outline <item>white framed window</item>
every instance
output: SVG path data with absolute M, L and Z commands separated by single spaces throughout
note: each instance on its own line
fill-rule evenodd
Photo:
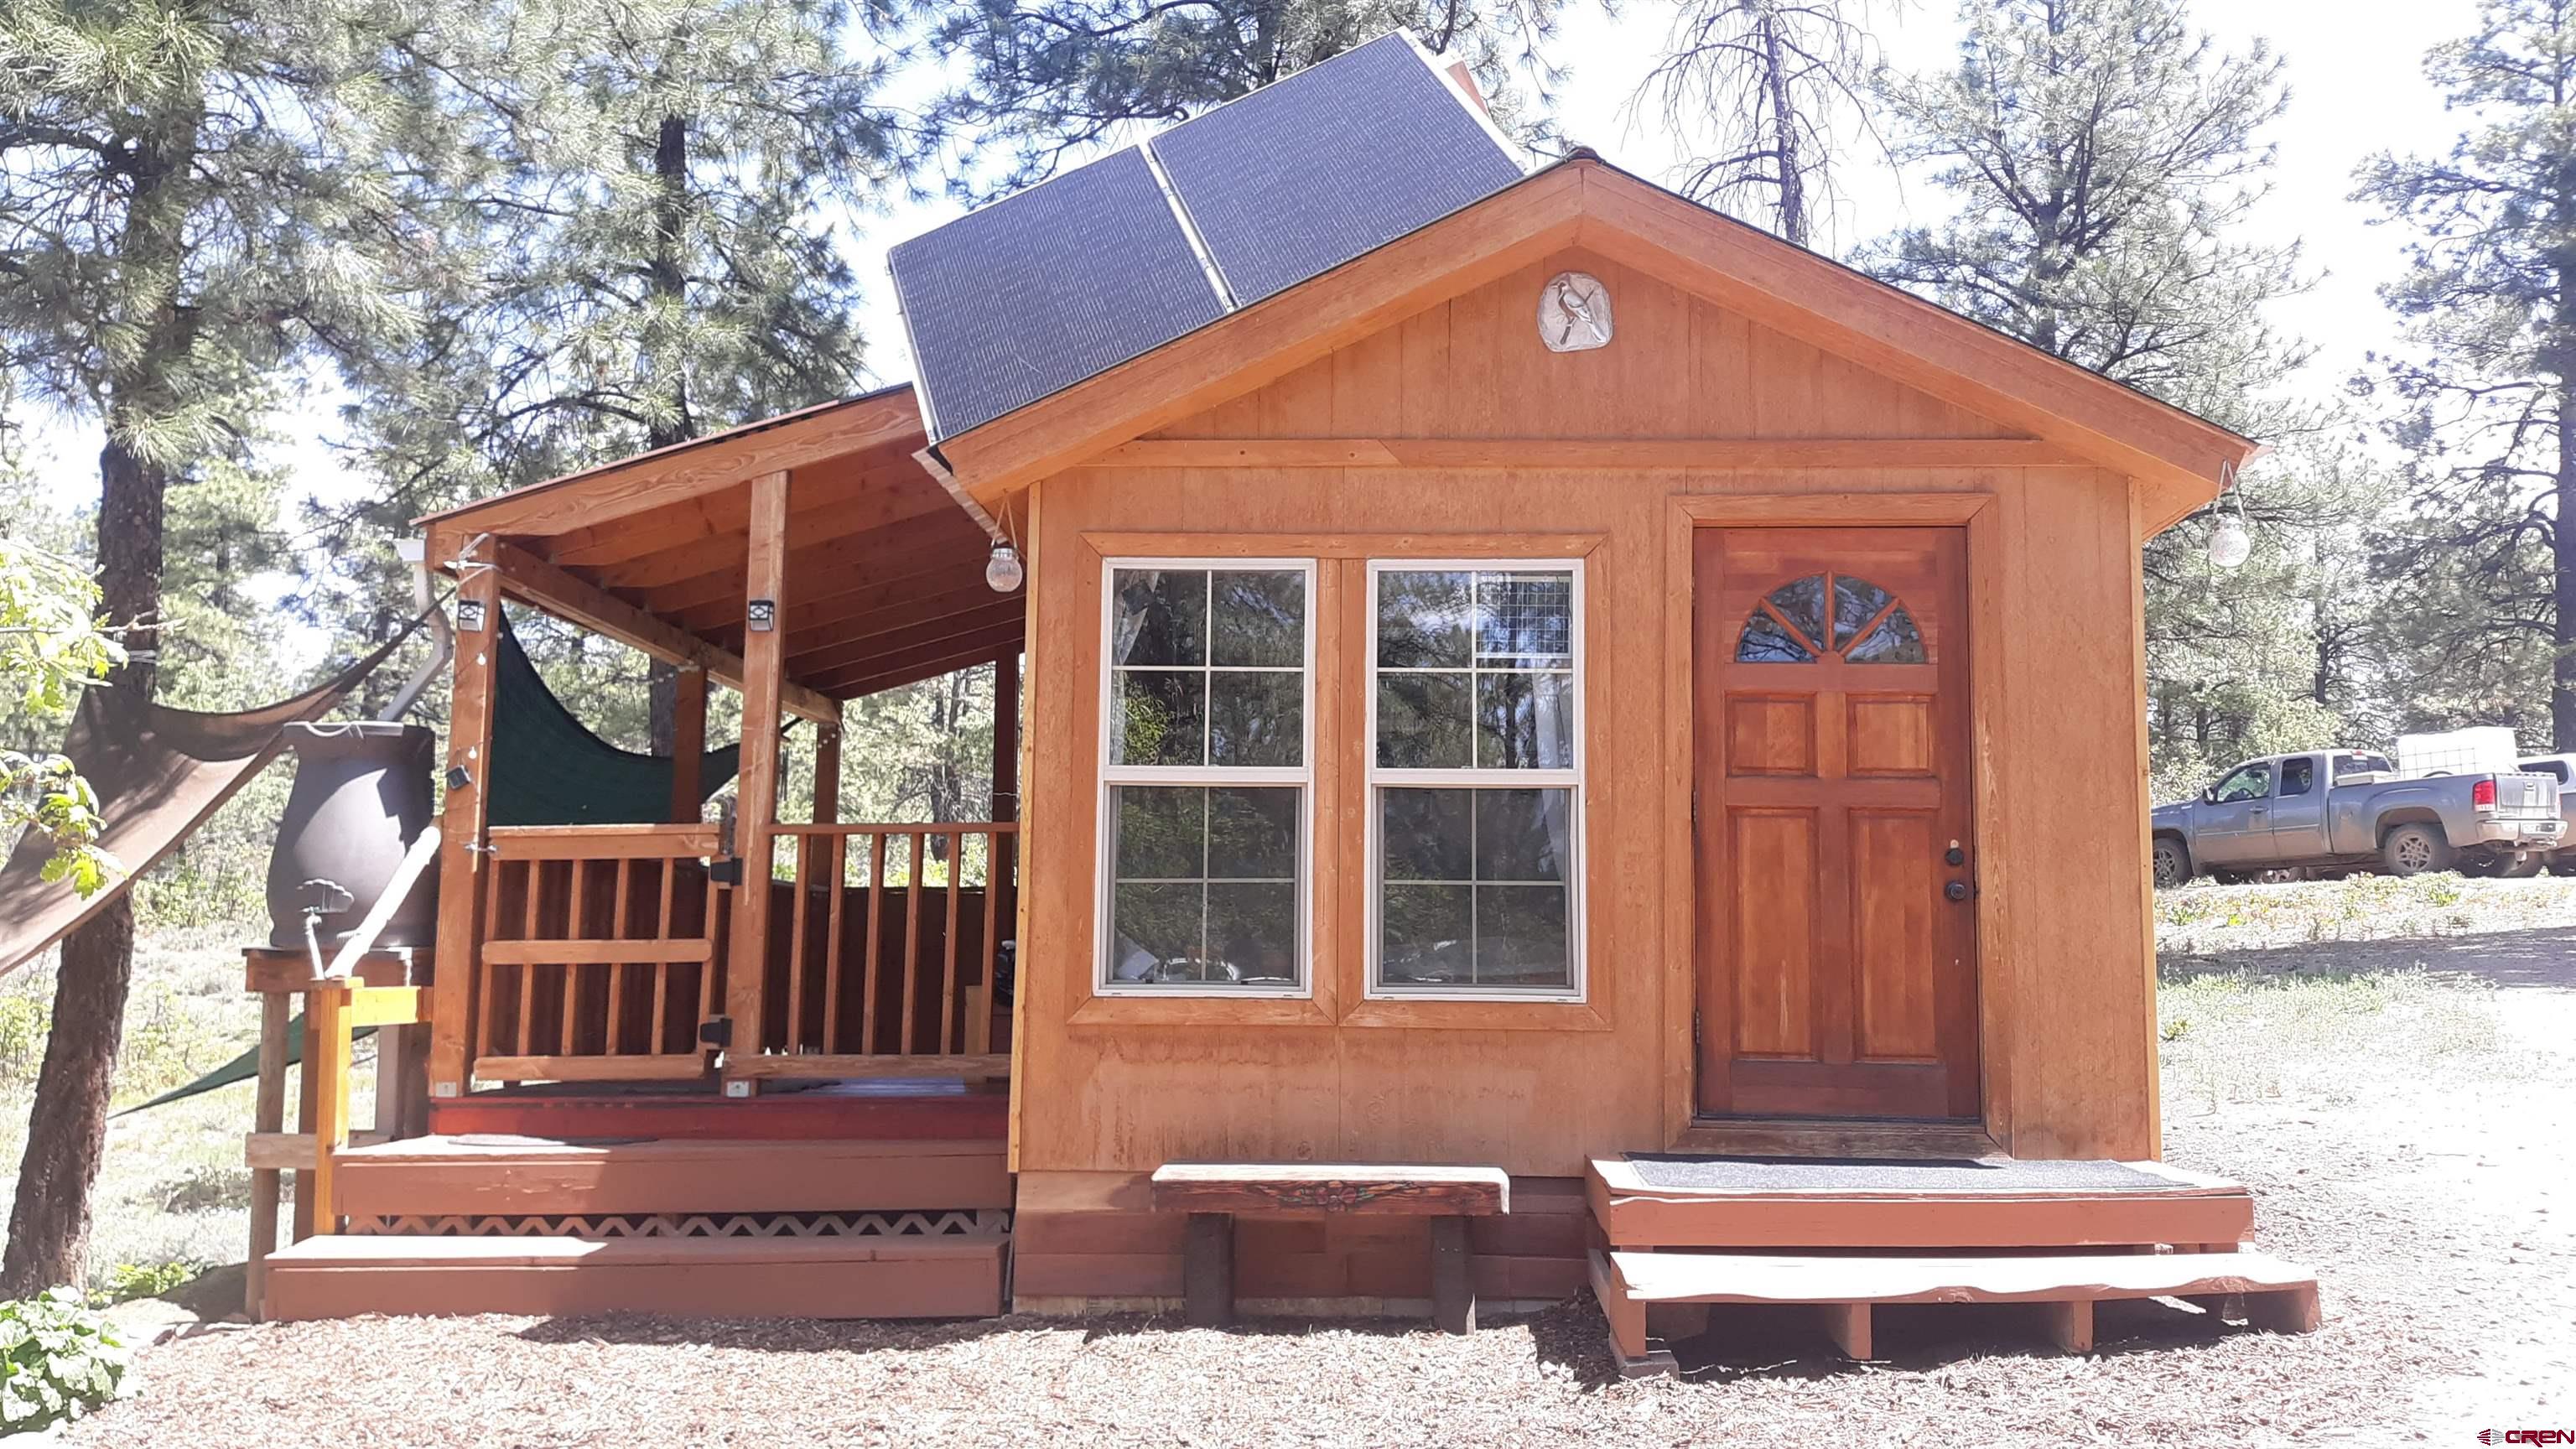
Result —
M 1310 559 L 1106 559 L 1104 563 L 1100 879 L 1096 990 L 1105 995 L 1303 997 L 1311 994 L 1309 871 L 1313 784 L 1315 564 Z
M 1583 569 L 1580 560 L 1371 561 L 1369 571 L 1367 996 L 1380 999 L 1583 1000 Z

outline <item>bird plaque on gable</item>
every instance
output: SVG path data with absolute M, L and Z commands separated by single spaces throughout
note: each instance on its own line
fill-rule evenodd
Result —
M 1538 304 L 1538 327 L 1545 345 L 1553 352 L 1573 352 L 1604 347 L 1612 337 L 1612 309 L 1605 285 L 1588 273 L 1568 271 L 1557 275 L 1544 285 Z

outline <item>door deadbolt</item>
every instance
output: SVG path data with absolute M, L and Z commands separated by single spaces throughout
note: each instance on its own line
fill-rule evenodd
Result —
M 1944 855 L 1945 862 L 1948 866 L 1957 867 L 1964 865 L 1966 856 L 1963 849 L 1956 845 L 1951 845 L 1946 851 Z
M 1971 890 L 1966 882 L 1954 880 L 1944 886 L 1945 897 L 1951 902 L 1965 902 L 1968 898 Z

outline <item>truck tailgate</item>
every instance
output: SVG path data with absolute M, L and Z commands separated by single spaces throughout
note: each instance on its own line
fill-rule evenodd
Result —
M 2501 819 L 2556 819 L 2560 813 L 2557 782 L 2550 776 L 2534 773 L 2499 773 L 2494 776 L 2497 786 L 2495 817 Z

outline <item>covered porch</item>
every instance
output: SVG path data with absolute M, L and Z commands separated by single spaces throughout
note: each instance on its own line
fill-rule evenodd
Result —
M 918 453 L 927 442 L 908 386 L 826 405 L 516 491 L 423 519 L 429 559 L 456 580 L 459 639 L 447 755 L 428 1075 L 432 1125 L 470 1108 L 481 1121 L 512 1100 L 524 1121 L 619 1100 L 667 1103 L 673 1095 L 745 1103 L 793 1084 L 861 1080 L 991 1082 L 1008 1076 L 1007 970 L 1018 916 L 1018 694 L 1026 599 L 985 582 L 998 522 L 953 496 Z M 505 714 L 516 645 L 503 620 L 505 601 L 627 645 L 677 669 L 666 800 L 579 798 L 531 812 L 570 767 L 495 721 Z M 986 663 L 994 670 L 991 819 L 924 821 L 845 820 L 840 785 L 845 738 L 844 702 Z M 742 724 L 735 795 L 711 812 L 718 758 L 705 754 L 711 685 L 739 692 Z M 813 788 L 782 799 L 787 739 L 811 731 Z

